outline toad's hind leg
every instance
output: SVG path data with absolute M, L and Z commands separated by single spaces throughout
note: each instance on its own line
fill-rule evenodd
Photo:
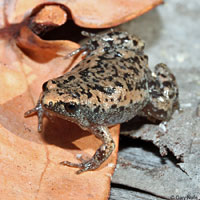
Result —
M 143 111 L 148 118 L 153 121 L 157 120 L 161 120 L 161 121 L 165 120 L 169 120 L 174 110 L 179 108 L 178 95 L 178 88 L 175 77 L 170 70 L 165 64 L 159 64 L 155 66 L 155 73 L 150 80 L 149 85 L 150 102 L 143 110 Z
M 115 147 L 114 141 L 113 140 L 111 136 L 107 127 L 101 126 L 100 127 L 96 127 L 91 129 L 92 133 L 94 133 L 97 138 L 101 139 L 103 143 L 90 160 L 86 161 L 81 158 L 80 157 L 81 163 L 72 163 L 68 161 L 64 161 L 60 163 L 63 165 L 68 165 L 66 166 L 77 167 L 81 169 L 77 171 L 77 174 L 79 174 L 85 171 L 92 170 L 93 170 L 99 167 L 111 154 Z
M 85 57 L 89 52 L 93 50 L 92 45 L 90 45 L 87 43 L 83 45 L 79 48 L 73 51 L 64 57 L 64 59 L 67 59 L 78 54 L 82 53 L 83 57 Z M 81 32 L 82 35 L 87 37 L 92 38 L 96 36 L 96 34 L 84 31 Z

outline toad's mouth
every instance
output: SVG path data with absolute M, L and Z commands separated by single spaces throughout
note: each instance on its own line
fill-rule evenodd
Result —
M 55 116 L 71 122 L 78 124 L 77 113 L 80 113 L 80 109 L 79 105 L 75 102 L 65 102 L 60 100 L 54 101 L 50 100 L 44 96 L 41 99 L 41 104 L 42 108 L 47 116 Z
M 79 124 L 75 116 L 72 111 L 71 113 L 66 111 L 66 103 L 59 101 L 55 102 L 51 101 L 44 101 L 44 94 L 42 93 L 35 107 L 31 109 L 24 113 L 24 116 L 27 117 L 37 114 L 38 118 L 38 132 L 42 132 L 43 128 L 43 117 L 45 116 L 51 119 L 52 116 L 57 116 L 55 117 L 61 118 L 68 121 L 75 123 L 79 125 Z M 74 107 L 68 105 L 69 110 L 70 109 L 74 109 Z M 66 114 L 67 113 L 69 114 Z

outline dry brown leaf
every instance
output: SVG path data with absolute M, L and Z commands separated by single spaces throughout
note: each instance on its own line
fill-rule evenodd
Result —
M 72 18 L 76 24 L 83 27 L 92 28 L 106 28 L 110 27 L 115 26 L 139 16 L 155 7 L 163 2 L 163 0 L 103 0 L 83 0 L 73 1 L 69 0 L 55 1 L 57 3 L 51 2 L 53 1 L 37 0 L 33 1 L 17 0 L 12 4 L 5 0 L 4 1 L 1 6 L 1 9 L 5 9 L 6 13 L 9 14 L 9 19 L 8 19 L 10 23 L 19 23 L 24 19 L 24 15 L 28 15 L 35 6 L 36 8 L 39 4 L 47 4 L 45 3 L 61 5 L 65 9 L 69 11 Z M 44 5 L 40 5 L 41 8 Z
M 76 154 L 83 154 L 90 157 L 96 150 L 100 146 L 101 142 L 92 135 L 84 131 L 77 126 L 64 120 L 55 118 L 52 122 L 44 118 L 44 131 L 41 135 L 37 133 L 37 116 L 24 119 L 24 112 L 33 107 L 37 100 L 41 91 L 41 85 L 47 80 L 51 78 L 56 77 L 71 69 L 81 58 L 64 60 L 63 57 L 80 46 L 72 41 L 44 41 L 31 32 L 30 28 L 37 32 L 40 23 L 42 31 L 48 31 L 50 27 L 59 26 L 65 23 L 68 17 L 73 19 L 80 26 L 100 28 L 113 26 L 119 24 L 143 13 L 162 2 L 161 0 L 146 0 L 142 3 L 138 0 L 127 1 L 123 0 L 119 1 L 62 1 L 62 5 L 58 3 L 50 3 L 46 8 L 45 4 L 37 6 L 40 3 L 45 3 L 49 1 L 31 1 L 17 0 L 10 3 L 6 0 L 0 6 L 0 26 L 5 28 L 0 30 L 0 100 L 0 199 L 7 199 L 66 199 L 107 199 L 109 195 L 110 181 L 116 163 L 119 133 L 119 126 L 112 127 L 110 130 L 116 144 L 116 148 L 112 155 L 101 167 L 94 171 L 90 171 L 79 175 L 74 174 L 78 169 L 59 165 L 60 162 L 65 160 L 76 162 Z M 59 13 L 59 17 L 55 18 L 55 13 Z M 25 18 L 31 14 L 32 18 Z M 32 11 L 35 6 L 37 7 Z

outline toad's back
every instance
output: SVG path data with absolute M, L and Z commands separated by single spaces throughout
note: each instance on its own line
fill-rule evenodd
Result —
M 56 79 L 55 80 L 57 90 L 61 95 L 70 94 L 71 98 L 78 99 L 79 105 L 84 111 L 89 122 L 96 124 L 105 124 L 110 125 L 126 121 L 132 118 L 146 105 L 148 98 L 148 79 L 150 71 L 147 67 L 147 57 L 140 52 L 140 56 L 137 52 L 125 49 L 121 49 L 119 50 L 108 54 L 104 52 L 97 55 L 93 54 L 88 56 L 82 61 L 69 73 Z

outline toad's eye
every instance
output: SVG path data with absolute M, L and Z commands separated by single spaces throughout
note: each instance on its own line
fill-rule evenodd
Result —
M 78 106 L 74 103 L 65 103 L 64 107 L 65 105 L 65 110 L 70 113 L 75 112 L 77 110 Z
M 47 80 L 42 86 L 43 91 L 47 91 L 48 90 L 47 86 L 48 82 Z

